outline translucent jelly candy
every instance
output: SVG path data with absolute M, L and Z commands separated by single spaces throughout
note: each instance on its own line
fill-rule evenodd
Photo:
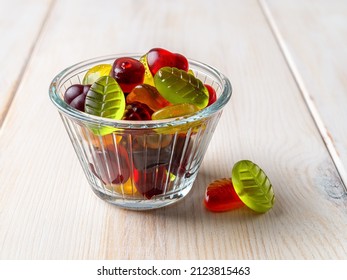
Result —
M 145 148 L 156 149 L 167 147 L 172 141 L 173 136 L 169 134 L 160 134 L 152 133 L 154 134 L 150 134 L 138 135 L 134 136 L 133 141 L 141 146 Z
M 96 81 L 91 87 L 87 94 L 86 98 L 85 107 L 85 112 L 95 116 L 98 116 L 113 119 L 122 119 L 125 109 L 125 98 L 123 93 L 120 87 L 116 81 L 112 77 L 108 76 L 103 76 Z M 114 131 L 115 129 L 111 127 L 106 127 L 106 126 L 98 128 L 93 126 L 91 129 L 95 134 L 100 135 L 105 135 L 110 133 Z
M 132 91 L 133 88 L 138 85 L 143 83 L 144 79 L 145 69 L 142 63 L 134 58 L 127 57 L 117 58 L 114 62 L 110 74 L 110 75 L 115 78 L 118 83 L 122 89 L 124 93 L 128 93 Z
M 122 136 L 114 134 L 113 133 L 102 136 L 98 135 L 96 135 L 89 130 L 89 129 L 86 128 L 81 130 L 84 140 L 88 143 L 92 144 L 95 148 L 100 149 L 107 147 L 112 147 L 120 142 L 122 138 Z
M 183 103 L 182 104 L 178 104 L 167 106 L 153 113 L 152 118 L 152 120 L 159 120 L 172 118 L 176 118 L 193 114 L 198 111 L 199 111 L 199 108 L 193 104 Z
M 210 184 L 207 188 L 205 194 L 204 203 L 207 209 L 211 211 L 225 211 L 234 209 L 244 205 L 258 213 L 263 213 L 269 210 L 273 207 L 275 196 L 270 182 L 264 171 L 259 168 L 259 166 L 248 160 L 243 160 L 236 163 L 233 168 L 231 181 L 227 179 L 218 180 Z
M 182 70 L 175 68 L 167 67 L 163 67 L 155 74 L 154 79 L 156 87 L 159 93 L 167 100 L 172 104 L 183 103 L 190 103 L 196 105 L 200 109 L 204 108 L 207 106 L 209 99 L 209 95 L 208 91 L 201 81 L 190 74 Z
M 214 103 L 217 99 L 216 90 L 215 92 L 214 88 L 207 84 L 204 84 L 204 85 L 207 89 L 209 93 L 209 99 L 207 107 L 208 106 L 209 106 Z
M 98 79 L 103 76 L 108 76 L 112 68 L 112 65 L 108 64 L 99 64 L 101 65 L 97 65 L 88 70 L 83 79 L 82 84 L 86 85 L 88 84 L 92 84 Z
M 134 166 L 137 170 L 144 170 L 152 167 L 158 165 L 166 166 L 167 167 L 170 162 L 171 152 L 172 151 L 171 146 L 167 146 L 163 148 L 157 148 L 153 149 L 148 147 L 149 148 L 144 148 L 142 144 L 138 144 L 140 145 L 133 145 L 132 150 L 132 154 L 133 158 L 132 159 Z
M 256 212 L 263 213 L 267 211 L 273 207 L 275 197 L 274 194 L 271 182 L 270 181 L 264 172 L 259 166 L 248 160 L 244 160 L 236 163 L 232 170 L 232 181 L 236 192 L 245 205 Z
M 157 71 L 163 67 L 167 66 L 169 67 L 173 67 L 186 71 L 188 71 L 189 66 L 188 61 L 183 55 L 176 53 L 171 53 L 170 51 L 160 48 L 153 48 L 148 52 L 146 56 L 147 58 L 147 63 L 150 70 L 153 76 L 157 73 Z
M 76 109 L 82 111 L 84 111 L 85 101 L 87 93 L 90 89 L 90 85 L 86 85 L 74 84 L 69 87 L 65 92 L 64 97 L 64 101 L 71 106 Z
M 156 111 L 170 104 L 167 100 L 162 97 L 154 86 L 149 85 L 145 84 L 142 84 L 137 86 L 127 95 L 126 100 L 127 104 L 135 102 L 140 102 L 146 104 L 151 110 Z
M 126 120 L 151 120 L 151 115 L 152 117 L 153 112 L 146 104 L 138 103 L 140 102 L 136 102 L 129 104 L 126 108 L 123 119 Z
M 188 167 L 189 168 L 188 164 L 191 160 L 190 156 L 192 155 L 192 151 L 194 144 L 194 142 L 192 138 L 184 134 L 178 134 L 175 142 L 175 146 L 173 147 L 174 151 L 172 154 L 171 167 L 170 171 L 174 174 L 178 174 L 182 177 L 184 173 L 187 178 L 190 176 L 187 171 Z
M 125 183 L 119 184 L 111 184 L 104 186 L 111 191 L 113 191 L 121 195 L 132 195 L 130 196 L 136 195 L 137 191 L 137 190 L 133 183 L 131 178 L 129 178 Z
M 130 175 L 130 166 L 129 157 L 127 152 L 123 146 L 119 145 L 111 147 L 96 152 L 93 158 L 93 162 L 89 164 L 91 169 L 96 176 L 106 184 L 118 184 L 125 183 L 129 179 Z
M 174 141 L 173 135 L 161 135 L 152 134 L 148 135 L 136 135 L 133 137 L 132 146 L 130 147 L 125 146 L 127 149 L 132 151 L 132 162 L 134 163 L 134 167 L 139 170 L 143 170 L 157 165 L 161 165 L 167 168 L 170 166 L 170 172 L 176 175 L 177 173 L 181 175 L 186 171 L 187 166 L 193 145 L 193 140 L 188 136 L 178 134 Z
M 143 65 L 145 69 L 144 79 L 143 83 L 146 84 L 153 86 L 154 86 L 154 83 L 153 76 L 149 68 L 147 61 L 147 55 L 143 55 L 139 60 Z
M 236 193 L 230 179 L 219 179 L 209 184 L 206 190 L 204 199 L 204 203 L 205 207 L 211 211 L 216 212 L 220 212 L 238 208 L 244 206 L 244 203 L 240 199 Z
M 144 170 L 140 170 L 134 169 L 134 178 L 135 184 L 137 191 L 143 195 L 148 199 L 151 199 L 153 196 L 162 194 L 163 193 L 168 182 L 170 181 L 168 177 L 169 175 L 164 165 L 158 165 Z

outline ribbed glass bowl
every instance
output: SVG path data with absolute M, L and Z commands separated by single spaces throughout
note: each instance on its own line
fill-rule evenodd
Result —
M 185 197 L 191 189 L 208 146 L 224 107 L 230 99 L 232 91 L 230 81 L 222 74 L 213 67 L 193 60 L 189 60 L 189 67 L 204 84 L 208 84 L 215 89 L 218 97 L 216 102 L 191 116 L 157 121 L 136 121 L 114 120 L 93 116 L 77 110 L 73 108 L 64 102 L 64 94 L 67 88 L 74 84 L 80 84 L 86 72 L 92 67 L 99 64 L 112 64 L 115 59 L 126 56 L 140 59 L 140 55 L 126 54 L 119 54 L 92 59 L 76 64 L 60 72 L 52 81 L 49 88 L 49 97 L 57 108 L 91 188 L 99 198 L 123 208 L 139 210 L 154 209 L 171 204 Z M 104 127 L 114 128 L 112 133 L 103 136 L 95 135 L 91 130 Z

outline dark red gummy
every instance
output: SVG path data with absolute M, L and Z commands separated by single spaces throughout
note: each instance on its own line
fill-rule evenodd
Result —
M 193 145 L 193 139 L 187 137 L 183 133 L 182 135 L 178 134 L 176 140 L 165 146 L 158 148 L 150 148 L 148 145 L 145 149 L 143 145 L 145 140 L 144 135 L 140 133 L 139 135 L 133 134 L 132 139 L 130 144 L 126 139 L 122 139 L 122 143 L 129 152 L 129 156 L 132 156 L 132 161 L 135 168 L 139 170 L 143 170 L 158 165 L 166 166 L 167 170 L 170 166 L 170 173 L 177 175 L 183 176 L 185 174 L 188 167 L 188 161 L 190 157 Z
M 160 165 L 168 167 L 170 161 L 171 151 L 171 145 L 168 146 L 160 149 L 152 149 L 148 148 L 146 149 L 142 146 L 134 144 L 132 148 L 132 151 L 134 167 L 139 170 L 143 170 L 148 168 L 152 168 L 153 166 Z
M 242 207 L 244 204 L 240 199 L 234 189 L 231 179 L 220 179 L 211 183 L 207 188 L 205 193 L 204 204 L 207 209 L 214 212 L 219 212 L 226 211 Z
M 139 102 L 133 102 L 126 107 L 126 110 L 123 119 L 126 120 L 151 120 L 151 117 L 154 112 L 154 111 L 150 109 L 147 105 Z
M 127 57 L 123 57 L 117 59 L 114 61 L 110 75 L 115 78 L 124 93 L 128 93 L 132 91 L 132 89 L 138 85 L 143 83 L 145 71 L 143 64 L 139 61 L 133 58 Z
M 207 84 L 203 85 L 206 87 L 209 93 L 209 101 L 207 106 L 208 106 L 214 103 L 217 99 L 216 90 L 215 92 L 214 88 Z
M 193 142 L 191 138 L 186 136 L 187 135 L 182 134 L 177 137 L 172 158 L 171 168 L 170 172 L 171 172 L 176 175 L 177 174 L 181 176 L 182 176 L 186 173 L 188 166 L 188 161 L 191 155 L 193 144 Z
M 106 184 L 116 184 L 125 183 L 129 179 L 130 175 L 130 166 L 128 153 L 124 147 L 118 144 L 117 147 L 112 146 L 107 148 L 103 151 L 97 151 L 93 159 L 93 163 L 90 163 L 89 165 L 93 173 L 101 180 Z
M 150 70 L 153 76 L 154 76 L 159 69 L 166 66 L 170 67 L 174 67 L 185 71 L 188 71 L 189 65 L 188 61 L 183 55 L 176 53 L 171 53 L 170 51 L 160 48 L 152 48 L 147 54 L 147 63 Z
M 73 84 L 65 92 L 64 97 L 64 101 L 71 106 L 76 109 L 84 112 L 85 101 L 87 93 L 90 89 L 90 85 Z
M 136 188 L 138 192 L 145 196 L 147 199 L 151 199 L 153 196 L 162 194 L 165 188 L 168 175 L 165 166 L 161 165 L 157 165 L 150 168 L 144 170 L 140 170 L 134 169 L 134 179 Z

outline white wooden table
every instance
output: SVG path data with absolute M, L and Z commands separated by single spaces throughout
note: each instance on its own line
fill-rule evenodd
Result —
M 1 41 L 0 62 L 0 259 L 347 259 L 347 197 L 346 193 L 347 137 L 347 2 L 336 0 L 329 1 L 249 0 L 242 1 L 214 0 L 139 1 L 93 0 L 0 0 L 0 35 Z M 206 155 L 193 189 L 184 200 L 167 208 L 146 212 L 136 212 L 119 209 L 98 199 L 90 189 L 56 110 L 48 98 L 48 87 L 52 78 L 65 67 L 89 58 L 116 53 L 132 52 L 143 53 L 154 47 L 162 47 L 214 66 L 230 78 L 234 90 L 231 102 L 226 107 Z M 206 211 L 202 204 L 205 188 L 213 180 L 230 175 L 232 165 L 241 159 L 249 159 L 260 165 L 271 179 L 277 199 L 274 208 L 266 214 L 258 215 L 245 208 L 218 214 Z

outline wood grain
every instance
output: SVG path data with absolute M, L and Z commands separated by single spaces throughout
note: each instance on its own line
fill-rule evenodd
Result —
M 347 62 L 347 53 L 344 47 L 347 43 L 347 2 L 338 0 L 330 1 L 315 1 L 313 5 L 312 1 L 284 1 L 262 0 L 263 10 L 267 11 L 267 15 L 280 45 L 294 76 L 331 155 L 346 186 L 347 182 L 347 126 L 346 122 L 347 116 L 347 71 L 345 66 Z
M 0 34 L 1 38 L 0 59 L 1 63 L 0 74 L 1 93 L 0 96 L 0 128 L 20 83 L 31 55 L 33 48 L 40 33 L 41 28 L 52 4 L 52 1 L 44 1 L 36 0 L 32 1 L 16 0 L 11 1 L 0 1 L 0 9 L 2 12 L 0 23 Z
M 37 42 L 0 135 L 0 259 L 342 259 L 347 257 L 347 219 L 345 215 L 347 204 L 340 178 L 266 19 L 257 1 L 200 1 L 75 1 L 62 0 L 56 2 Z M 232 100 L 226 107 L 211 143 L 192 191 L 183 201 L 163 209 L 145 212 L 121 210 L 98 199 L 89 188 L 56 110 L 48 98 L 47 89 L 52 78 L 65 67 L 84 59 L 105 54 L 123 52 L 144 52 L 155 46 L 160 46 L 215 66 L 230 78 L 234 89 Z M 265 215 L 258 215 L 246 208 L 218 214 L 207 212 L 202 205 L 205 187 L 213 180 L 230 176 L 232 165 L 241 159 L 249 159 L 260 165 L 271 179 L 276 195 L 276 205 Z

